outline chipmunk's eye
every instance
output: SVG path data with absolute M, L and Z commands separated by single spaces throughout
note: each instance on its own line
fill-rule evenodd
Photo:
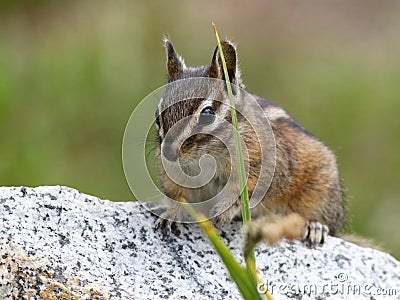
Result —
M 201 112 L 199 118 L 199 125 L 204 125 L 211 124 L 215 119 L 215 113 L 212 108 L 213 107 L 205 107 Z

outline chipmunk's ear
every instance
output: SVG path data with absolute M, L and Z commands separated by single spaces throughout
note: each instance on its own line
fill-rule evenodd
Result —
M 229 41 L 222 41 L 221 44 L 227 68 L 229 79 L 231 83 L 239 85 L 241 84 L 240 73 L 238 66 L 238 62 L 236 48 L 234 44 Z M 210 67 L 209 66 L 208 74 L 210 78 L 216 78 L 220 79 L 225 80 L 224 72 L 223 69 L 222 60 L 220 56 L 218 46 L 217 46 L 214 52 Z
M 166 49 L 167 63 L 167 68 L 169 77 L 174 77 L 178 76 L 183 73 L 184 69 L 186 68 L 185 64 L 183 60 L 176 52 L 174 48 L 172 43 L 166 38 L 164 38 L 164 44 Z

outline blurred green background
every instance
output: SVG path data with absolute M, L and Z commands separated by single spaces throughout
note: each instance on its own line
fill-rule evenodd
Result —
M 336 152 L 347 195 L 351 228 L 357 233 L 383 243 L 396 257 L 400 258 L 400 237 L 396 228 L 400 227 L 400 27 L 400 1 L 347 0 L 343 1 L 224 1 L 21 1 L 0 1 L 0 185 L 68 185 L 86 193 L 113 200 L 128 200 L 133 198 L 124 177 L 121 159 L 121 145 L 125 125 L 136 104 L 154 89 L 165 83 L 166 75 L 162 37 L 167 34 L 190 66 L 209 63 L 216 44 L 211 25 L 212 20 L 217 24 L 220 34 L 238 43 L 242 74 L 249 91 L 270 99 L 281 105 L 307 128 L 332 148 Z

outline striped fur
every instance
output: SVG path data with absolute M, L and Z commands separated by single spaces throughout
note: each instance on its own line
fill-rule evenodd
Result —
M 183 79 L 205 77 L 223 79 L 218 53 L 216 50 L 209 66 L 186 67 L 180 57 L 175 52 L 171 43 L 167 40 L 166 44 L 168 57 L 169 83 L 175 83 L 174 87 L 166 91 L 166 96 L 161 100 L 158 108 L 159 140 L 157 156 L 169 146 L 177 151 L 184 171 L 189 174 L 198 172 L 198 159 L 205 154 L 210 154 L 216 159 L 217 170 L 212 180 L 205 186 L 193 189 L 183 187 L 171 180 L 160 165 L 160 174 L 164 193 L 170 198 L 178 201 L 182 198 L 194 203 L 204 201 L 218 194 L 221 194 L 209 207 L 211 214 L 216 214 L 215 222 L 223 224 L 240 215 L 237 181 L 235 176 L 229 181 L 229 174 L 235 174 L 236 169 L 228 150 L 222 141 L 233 143 L 232 131 L 225 125 L 231 122 L 231 115 L 227 101 L 226 88 L 223 83 L 212 87 L 199 84 L 198 86 L 188 85 Z M 260 97 L 243 93 L 237 90 L 235 94 L 237 104 L 245 106 L 251 100 L 247 97 L 253 97 L 262 108 L 270 123 L 274 136 L 276 148 L 276 166 L 267 166 L 273 174 L 272 182 L 262 201 L 251 210 L 254 217 L 285 216 L 295 212 L 309 222 L 317 222 L 328 226 L 330 234 L 336 235 L 344 223 L 342 194 L 336 160 L 331 150 L 307 131 L 278 106 Z M 249 122 L 239 113 L 239 127 L 248 151 L 247 163 L 249 175 L 247 183 L 251 196 L 259 180 L 261 157 L 261 147 Z M 235 47 L 229 42 L 223 42 L 231 82 L 243 87 L 238 66 Z M 214 109 L 216 116 L 214 124 L 209 125 L 209 134 L 196 133 L 196 123 L 202 109 L 208 105 Z M 176 205 L 170 205 L 162 216 L 166 218 L 178 218 Z M 186 92 L 187 100 L 176 103 L 172 101 L 179 97 Z M 200 91 L 204 92 L 202 97 L 189 97 L 196 94 Z M 253 115 L 254 120 L 264 117 Z M 224 99 L 218 101 L 212 99 Z

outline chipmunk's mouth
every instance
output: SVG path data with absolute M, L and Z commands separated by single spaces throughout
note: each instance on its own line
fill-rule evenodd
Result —
M 161 159 L 163 171 L 168 177 L 178 185 L 188 188 L 200 188 L 208 184 L 215 176 L 218 172 L 217 167 L 217 163 L 214 157 L 206 154 L 198 158 L 184 159 L 186 158 L 179 157 L 174 161 L 170 161 L 166 159 Z

